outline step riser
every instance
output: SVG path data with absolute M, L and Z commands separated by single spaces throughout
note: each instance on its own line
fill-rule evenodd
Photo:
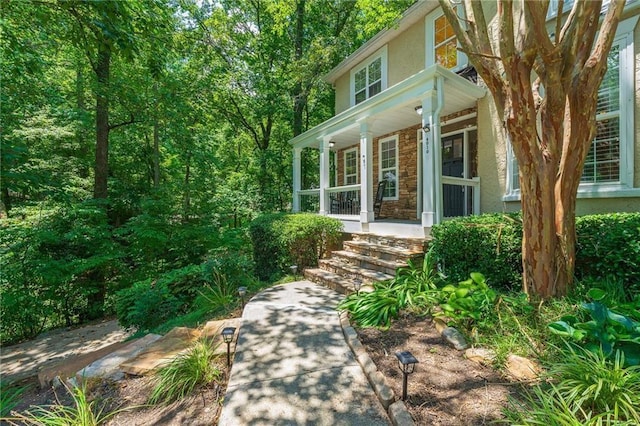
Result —
M 375 247 L 366 247 L 360 246 L 356 244 L 348 244 L 351 242 L 348 241 L 343 243 L 344 247 L 344 250 L 363 255 L 383 260 L 389 261 L 406 262 L 409 260 L 418 259 L 424 256 L 424 253 L 404 254 L 397 254 L 386 252 L 382 250 Z
M 395 275 L 396 271 L 396 268 L 392 268 L 380 265 L 360 259 L 356 259 L 344 256 L 342 256 L 338 253 L 334 253 L 333 256 L 334 259 L 338 259 L 342 262 L 359 267 L 377 271 L 387 274 L 391 275 Z
M 354 291 L 350 289 L 340 283 L 333 280 L 322 277 L 309 272 L 309 271 L 305 270 L 303 275 L 308 280 L 325 286 L 334 290 L 344 295 L 347 295 Z
M 335 265 L 321 261 L 320 260 L 319 265 L 320 268 L 333 273 L 339 275 L 352 279 L 356 279 L 360 280 L 365 284 L 371 284 L 377 280 L 371 277 L 365 276 L 365 275 L 350 271 L 344 268 L 339 265 Z
M 424 252 L 426 244 L 426 240 L 414 239 L 408 239 L 398 238 L 391 236 L 382 236 L 373 234 L 361 233 L 356 233 L 352 235 L 354 241 L 365 241 L 370 243 L 379 245 L 406 249 L 411 251 Z

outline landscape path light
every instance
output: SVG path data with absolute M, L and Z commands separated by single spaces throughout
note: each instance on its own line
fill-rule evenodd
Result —
M 362 285 L 362 282 L 359 280 L 355 280 L 353 283 L 355 291 L 356 291 L 357 295 L 358 297 L 359 295 L 359 291 Z
M 247 287 L 243 286 L 242 286 L 238 288 L 238 294 L 240 295 L 241 299 L 242 306 L 244 309 L 244 303 L 245 305 L 244 298 L 245 296 L 247 291 Z
M 408 375 L 414 372 L 415 365 L 419 361 L 408 351 L 404 351 L 402 352 L 398 352 L 395 354 L 397 358 L 399 363 L 399 367 L 403 374 L 403 388 L 402 401 L 406 400 L 407 396 L 407 381 Z
M 297 274 L 298 266 L 296 265 L 292 265 L 289 267 L 294 277 L 295 280 L 297 276 Z
M 226 327 L 222 330 L 222 334 L 223 340 L 227 345 L 227 365 L 229 368 L 230 364 L 230 344 L 233 340 L 233 337 L 235 333 L 236 329 L 235 327 Z

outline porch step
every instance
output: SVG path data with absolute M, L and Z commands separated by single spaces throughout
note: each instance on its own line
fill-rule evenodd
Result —
M 325 270 L 348 278 L 361 280 L 365 284 L 392 279 L 395 276 L 386 273 L 365 268 L 354 265 L 344 263 L 338 259 L 323 259 L 319 261 L 319 267 Z
M 355 292 L 355 283 L 362 281 L 352 278 L 348 278 L 320 268 L 304 269 L 304 276 L 309 280 L 323 285 L 345 295 Z M 360 292 L 372 291 L 373 289 L 372 285 L 363 283 L 360 288 Z
M 405 249 L 414 252 L 424 252 L 425 248 L 428 243 L 428 240 L 421 238 L 404 238 L 391 235 L 381 235 L 369 233 L 352 233 L 353 241 L 364 241 L 373 244 L 395 248 Z
M 404 248 L 384 246 L 383 245 L 371 243 L 367 241 L 344 241 L 343 244 L 345 250 L 367 256 L 374 257 L 384 260 L 400 262 L 404 262 L 418 258 L 424 257 L 424 251 L 409 250 Z
M 347 264 L 357 266 L 362 268 L 375 270 L 387 274 L 394 276 L 396 272 L 396 269 L 407 265 L 406 262 L 391 260 L 385 260 L 373 256 L 365 255 L 347 250 L 342 250 L 338 251 L 335 251 L 331 253 L 332 258 L 337 259 Z

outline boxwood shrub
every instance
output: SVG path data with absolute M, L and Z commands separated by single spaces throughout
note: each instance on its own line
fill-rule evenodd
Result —
M 300 271 L 306 267 L 317 266 L 318 260 L 323 257 L 328 248 L 338 243 L 341 237 L 342 227 L 341 222 L 335 219 L 308 213 L 292 214 L 277 213 L 262 215 L 251 222 L 249 230 L 253 246 L 254 261 L 256 266 L 256 275 L 262 280 L 268 280 L 277 275 L 288 270 L 289 265 L 297 265 Z
M 453 219 L 433 227 L 431 244 L 438 263 L 452 283 L 466 279 L 473 270 L 482 272 L 493 287 L 508 289 L 519 289 L 521 281 L 521 253 L 522 231 L 521 218 L 519 214 L 488 214 Z M 623 282 L 627 289 L 640 289 L 640 213 L 613 213 L 582 216 L 576 218 L 577 243 L 576 248 L 576 278 L 581 279 L 587 278 L 602 279 L 612 277 Z
M 431 232 L 433 253 L 439 266 L 450 282 L 459 282 L 467 279 L 471 272 L 482 272 L 487 278 L 489 284 L 495 288 L 512 289 L 520 287 L 522 268 L 521 262 L 522 222 L 519 214 L 484 214 L 486 215 L 463 217 L 449 220 L 433 227 Z

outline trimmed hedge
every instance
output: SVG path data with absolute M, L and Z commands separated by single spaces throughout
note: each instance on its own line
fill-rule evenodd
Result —
M 256 275 L 262 280 L 269 280 L 273 277 L 287 271 L 290 265 L 297 265 L 300 271 L 306 267 L 317 266 L 319 259 L 323 257 L 328 248 L 336 244 L 340 241 L 342 230 L 342 224 L 339 220 L 307 213 L 294 214 L 276 213 L 263 215 L 257 218 L 250 224 L 249 231 L 253 245 L 254 260 L 256 267 Z
M 430 245 L 437 263 L 450 282 L 458 282 L 466 280 L 472 272 L 480 271 L 487 277 L 490 285 L 494 288 L 502 288 L 508 290 L 520 288 L 522 269 L 521 245 L 522 241 L 522 226 L 520 214 L 484 214 L 486 215 L 463 217 L 449 220 L 433 227 L 431 233 L 433 239 Z
M 487 276 L 493 288 L 519 289 L 521 284 L 521 254 L 522 232 L 521 218 L 519 214 L 487 214 L 454 219 L 435 226 L 432 230 L 433 240 L 431 244 L 436 260 L 451 281 L 456 282 L 464 280 L 474 271 L 480 271 Z M 614 213 L 576 217 L 577 244 L 576 249 L 576 275 L 577 279 L 614 277 L 622 281 L 626 288 L 640 287 L 640 213 Z

